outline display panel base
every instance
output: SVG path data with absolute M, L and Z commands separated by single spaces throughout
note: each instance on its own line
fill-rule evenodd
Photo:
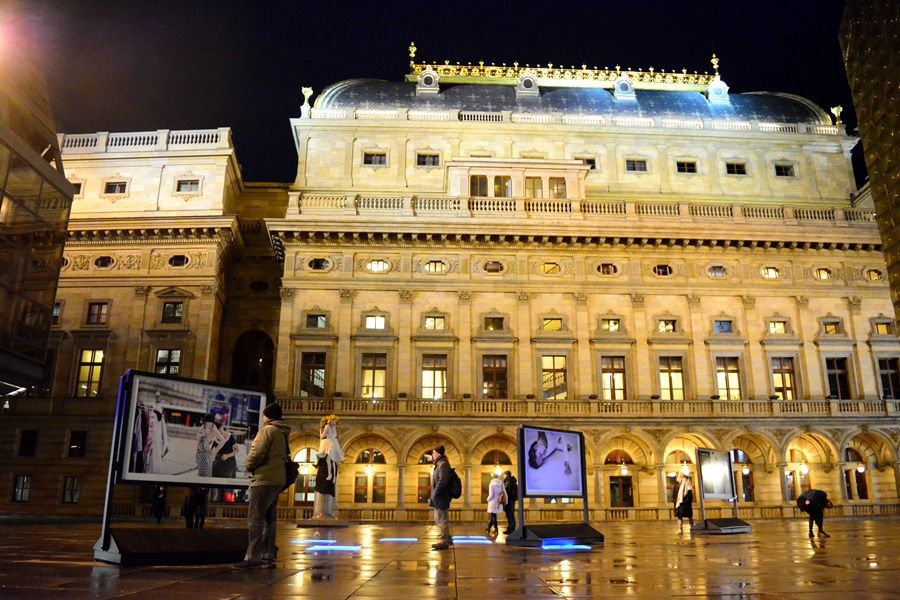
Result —
M 120 528 L 111 530 L 111 545 L 106 551 L 101 548 L 102 540 L 98 540 L 94 547 L 94 559 L 125 566 L 142 565 L 187 565 L 237 562 L 243 559 L 246 552 L 248 541 L 248 532 L 246 528 L 190 529 L 161 528 Z
M 604 535 L 585 522 L 578 523 L 541 524 L 535 525 L 524 525 L 508 535 L 506 541 L 507 545 L 516 546 L 539 547 L 548 543 L 567 543 L 591 545 L 604 543 Z
M 750 533 L 753 527 L 748 523 L 740 519 L 734 518 L 720 518 L 718 519 L 706 519 L 695 524 L 691 530 L 692 534 L 726 535 L 733 534 Z

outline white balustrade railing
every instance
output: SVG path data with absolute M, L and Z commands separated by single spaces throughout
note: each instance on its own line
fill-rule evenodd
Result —
M 571 201 L 567 200 L 551 199 L 527 199 L 524 203 L 526 211 L 532 213 L 555 214 L 570 214 L 572 211 Z
M 729 205 L 722 205 L 716 204 L 712 205 L 706 204 L 689 205 L 689 211 L 691 216 L 705 217 L 710 218 L 731 218 L 733 215 L 733 208 Z
M 872 223 L 876 221 L 876 214 L 874 211 L 862 209 L 845 209 L 845 217 L 847 221 L 856 222 L 867 222 Z
M 795 216 L 797 219 L 814 221 L 833 221 L 835 218 L 835 211 L 832 209 L 822 209 L 800 208 L 795 208 Z
M 670 119 L 660 119 L 659 122 L 660 127 L 674 129 L 704 129 L 704 124 L 702 120 L 692 120 Z
M 508 213 L 516 211 L 516 200 L 509 198 L 495 198 L 471 197 L 469 200 L 469 207 L 473 212 L 488 213 Z
M 636 203 L 635 207 L 637 215 L 656 216 L 679 216 L 679 205 L 675 203 Z
M 750 131 L 752 127 L 751 123 L 740 121 L 729 121 L 731 120 L 719 121 L 713 120 L 708 123 L 708 128 L 716 130 L 729 131 Z
M 403 208 L 403 198 L 397 197 L 359 197 L 357 201 L 357 207 L 361 210 L 379 210 L 398 211 Z
M 98 134 L 73 134 L 65 136 L 61 145 L 61 150 L 93 150 L 98 145 Z
M 150 147 L 154 147 L 158 144 L 159 136 L 158 132 L 136 132 L 132 133 L 109 133 L 107 147 L 113 149 L 137 148 L 142 149 Z
M 169 139 L 169 146 L 180 145 L 207 145 L 219 143 L 222 130 L 186 130 L 184 131 L 176 131 L 170 132 Z
M 334 209 L 332 210 L 342 209 L 347 207 L 347 196 L 341 195 L 305 194 L 300 197 L 300 210 L 319 209 Z
M 796 124 L 770 123 L 758 123 L 758 130 L 762 132 L 781 133 L 800 133 L 800 126 Z
M 59 142 L 63 153 L 105 153 L 155 150 L 160 151 L 176 148 L 180 149 L 193 148 L 232 148 L 228 128 L 202 130 L 162 130 L 142 132 L 99 133 L 89 134 L 59 134 Z
M 746 206 L 742 208 L 744 216 L 748 218 L 759 219 L 765 219 L 782 220 L 785 218 L 784 207 L 752 206 Z
M 461 111 L 459 114 L 459 121 L 482 122 L 503 122 L 503 113 L 491 112 L 468 111 Z
M 597 215 L 622 215 L 626 214 L 626 202 L 581 202 L 581 212 L 586 214 Z
M 593 125 L 600 126 L 606 124 L 606 120 L 604 117 L 596 115 L 579 115 L 562 115 L 562 121 L 564 124 L 581 125 Z
M 459 211 L 461 206 L 461 202 L 460 198 L 452 197 L 420 197 L 415 199 L 415 207 L 417 211 L 451 212 L 455 213 Z

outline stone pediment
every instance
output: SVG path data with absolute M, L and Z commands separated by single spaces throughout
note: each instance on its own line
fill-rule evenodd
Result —
M 193 298 L 196 296 L 188 291 L 181 288 L 170 286 L 159 291 L 155 294 L 158 298 L 167 299 L 188 299 Z

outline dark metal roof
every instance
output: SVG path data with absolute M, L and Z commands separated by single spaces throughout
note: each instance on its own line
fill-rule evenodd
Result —
M 517 99 L 514 87 L 507 85 L 444 85 L 438 95 L 415 95 L 415 84 L 366 79 L 341 81 L 327 88 L 315 101 L 316 108 L 395 110 L 400 109 L 445 111 L 455 109 L 466 111 L 533 113 L 557 112 L 575 114 L 692 119 L 726 119 L 789 123 L 832 124 L 826 113 L 812 102 L 797 96 L 767 92 L 729 94 L 730 104 L 711 105 L 701 92 L 635 90 L 635 100 L 617 101 L 609 90 L 598 88 L 541 88 L 539 97 Z

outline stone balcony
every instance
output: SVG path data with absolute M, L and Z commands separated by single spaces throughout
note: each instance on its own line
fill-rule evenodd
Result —
M 230 128 L 194 130 L 162 130 L 142 132 L 124 132 L 118 133 L 100 132 L 89 134 L 58 134 L 59 147 L 64 154 L 100 154 L 104 153 L 215 149 L 226 149 L 233 148 Z

